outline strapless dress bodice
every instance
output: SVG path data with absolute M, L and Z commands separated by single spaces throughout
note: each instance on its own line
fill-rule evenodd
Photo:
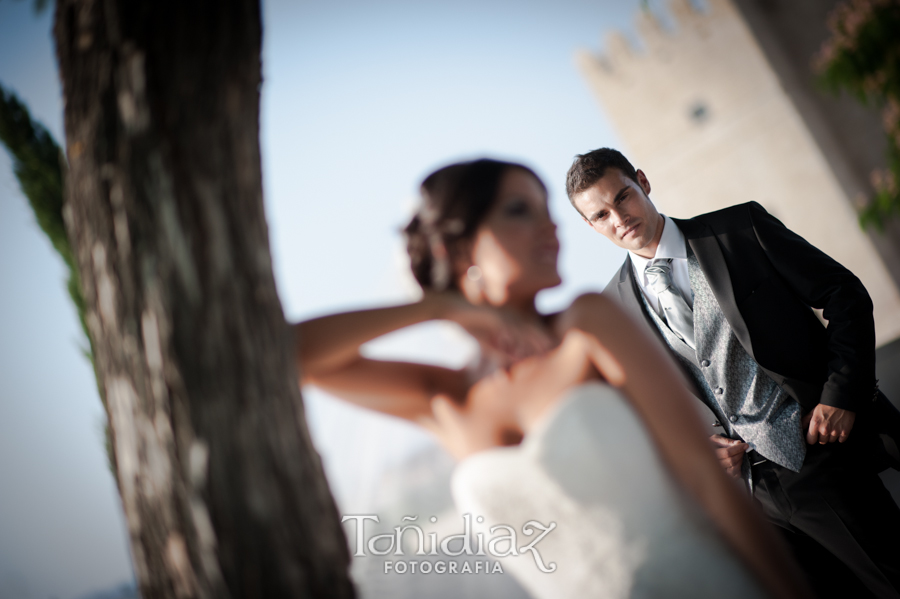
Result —
M 530 520 L 552 528 L 535 546 L 544 568 L 539 567 L 532 550 L 500 558 L 502 563 L 534 597 L 552 599 L 574 598 L 647 599 L 705 598 L 758 599 L 766 596 L 702 512 L 678 487 L 659 457 L 651 438 L 630 404 L 615 388 L 593 381 L 570 389 L 518 446 L 493 449 L 470 456 L 457 466 L 451 483 L 459 511 L 484 520 L 480 530 L 490 540 L 490 528 L 503 523 L 518 531 L 517 543 L 521 547 L 533 541 L 541 528 L 532 526 L 533 537 L 521 532 Z

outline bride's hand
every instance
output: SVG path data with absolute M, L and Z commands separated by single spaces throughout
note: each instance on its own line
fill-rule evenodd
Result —
M 557 345 L 549 333 L 534 323 L 526 320 L 520 315 L 508 309 L 472 304 L 456 293 L 435 294 L 429 299 L 439 304 L 440 318 L 455 322 L 479 342 L 513 362 L 548 351 Z

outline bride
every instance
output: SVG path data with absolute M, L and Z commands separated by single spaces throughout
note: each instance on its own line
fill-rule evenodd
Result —
M 676 365 L 612 301 L 596 293 L 581 296 L 559 314 L 543 315 L 534 306 L 538 291 L 558 285 L 556 228 L 548 212 L 546 187 L 531 170 L 521 165 L 484 159 L 444 167 L 424 179 L 420 209 L 405 230 L 413 273 L 425 292 L 421 300 L 412 304 L 325 316 L 297 324 L 297 353 L 303 384 L 313 384 L 358 405 L 416 422 L 431 431 L 460 462 L 453 477 L 454 494 L 460 509 L 484 517 L 487 524 L 537 521 L 556 525 L 540 544 L 544 569 L 525 559 L 505 558 L 511 571 L 535 597 L 809 597 L 790 557 L 742 491 L 720 468 Z M 361 344 L 404 327 L 435 319 L 455 321 L 480 342 L 480 361 L 460 371 L 422 364 L 370 360 L 359 355 Z

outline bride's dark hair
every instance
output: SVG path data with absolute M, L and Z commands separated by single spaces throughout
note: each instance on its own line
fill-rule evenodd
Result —
M 510 169 L 520 169 L 530 174 L 546 189 L 542 181 L 531 169 L 520 164 L 487 159 L 451 164 L 434 172 L 423 181 L 420 189 L 421 199 L 419 210 L 404 230 L 413 275 L 424 290 L 440 291 L 457 288 L 453 267 L 453 260 L 461 242 L 471 238 L 495 202 L 503 175 Z

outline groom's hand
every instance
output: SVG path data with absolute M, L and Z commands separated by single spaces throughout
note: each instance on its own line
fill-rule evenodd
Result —
M 837 441 L 843 443 L 848 437 L 852 429 L 855 419 L 855 413 L 850 411 L 822 404 L 818 404 L 812 411 L 806 414 L 802 421 L 802 426 L 806 431 L 806 439 L 808 444 L 824 444 Z
M 718 460 L 727 473 L 734 478 L 741 479 L 741 467 L 744 454 L 749 447 L 749 445 L 741 441 L 727 438 L 721 435 L 714 435 L 709 438 L 715 448 L 714 452 Z

